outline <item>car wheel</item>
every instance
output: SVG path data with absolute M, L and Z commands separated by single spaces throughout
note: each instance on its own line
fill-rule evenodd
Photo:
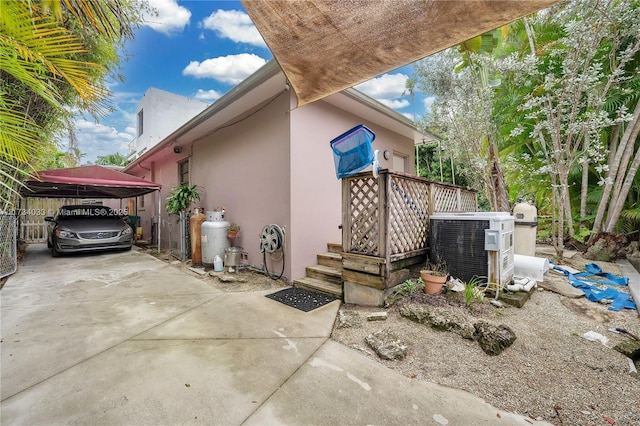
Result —
M 51 245 L 51 253 L 53 258 L 58 257 L 60 256 L 60 252 L 57 250 L 55 242 Z

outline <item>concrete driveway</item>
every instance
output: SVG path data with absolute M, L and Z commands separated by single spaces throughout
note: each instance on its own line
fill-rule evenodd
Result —
M 0 291 L 1 315 L 1 425 L 78 424 L 216 424 L 225 425 L 256 424 L 531 424 L 519 416 L 499 411 L 468 393 L 408 379 L 329 339 L 339 301 L 307 313 L 263 297 L 276 290 L 224 293 L 172 266 L 137 251 L 52 258 L 44 245 L 29 246 L 25 261 Z

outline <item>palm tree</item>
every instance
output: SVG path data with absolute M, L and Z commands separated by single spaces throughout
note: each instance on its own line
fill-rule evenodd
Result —
M 139 22 L 139 12 L 135 10 L 129 0 L 114 0 L 107 2 L 83 2 L 69 0 L 32 2 L 17 0 L 4 0 L 0 9 L 0 125 L 0 201 L 9 206 L 14 203 L 22 177 L 32 169 L 30 165 L 43 147 L 50 143 L 53 135 L 62 128 L 62 119 L 67 113 L 67 107 L 76 107 L 97 115 L 104 109 L 109 93 L 103 82 L 104 78 L 117 64 L 117 46 L 127 37 L 132 37 L 132 26 Z

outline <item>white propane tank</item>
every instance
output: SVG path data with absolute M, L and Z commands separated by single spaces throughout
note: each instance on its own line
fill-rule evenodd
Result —
M 205 267 L 210 268 L 214 267 L 214 263 L 216 256 L 224 259 L 225 249 L 229 247 L 229 243 L 227 235 L 230 223 L 224 220 L 224 211 L 206 211 L 206 221 L 202 223 L 201 230 L 202 263 Z

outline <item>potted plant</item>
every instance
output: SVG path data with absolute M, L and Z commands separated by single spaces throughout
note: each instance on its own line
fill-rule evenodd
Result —
M 424 284 L 424 290 L 426 294 L 436 294 L 440 293 L 447 280 L 448 274 L 445 262 L 438 258 L 437 262 L 433 263 L 431 262 L 427 262 L 426 269 L 420 271 L 420 276 Z
M 228 229 L 228 238 L 233 239 L 235 239 L 237 236 L 238 232 L 239 232 L 241 227 L 237 224 L 235 223 L 231 223 Z
M 166 210 L 170 213 L 178 214 L 181 212 L 187 211 L 193 202 L 200 200 L 201 194 L 201 189 L 196 185 L 181 184 L 173 188 L 166 199 Z

